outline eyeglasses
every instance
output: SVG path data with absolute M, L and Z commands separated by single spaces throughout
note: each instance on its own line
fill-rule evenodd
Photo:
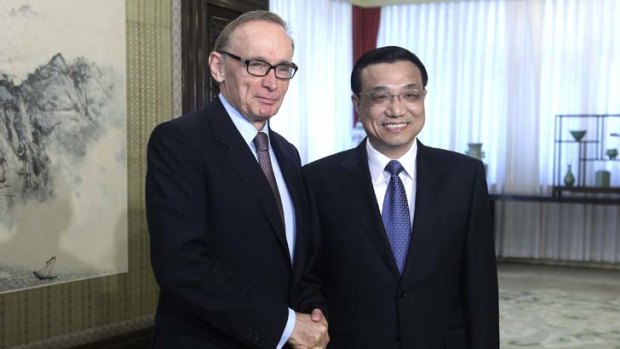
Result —
M 226 55 L 246 65 L 247 72 L 251 75 L 261 77 L 265 76 L 273 69 L 275 73 L 276 78 L 289 80 L 293 78 L 295 74 L 299 67 L 293 63 L 287 64 L 288 63 L 283 63 L 272 65 L 262 60 L 256 59 L 245 59 L 233 54 L 226 51 L 216 51 Z
M 394 95 L 389 93 L 386 91 L 372 91 L 366 94 L 359 94 L 358 96 L 362 96 L 367 97 L 368 101 L 371 105 L 378 106 L 386 106 L 391 103 L 394 97 L 398 97 L 401 103 L 412 104 L 418 102 L 426 94 L 426 90 L 411 89 L 413 90 L 406 90 Z

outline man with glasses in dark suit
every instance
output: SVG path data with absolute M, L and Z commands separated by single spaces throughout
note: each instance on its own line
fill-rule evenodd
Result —
M 327 323 L 320 308 L 325 309 L 318 282 L 306 273 L 314 257 L 315 237 L 310 234 L 310 209 L 301 171 L 300 159 L 296 148 L 269 127 L 269 119 L 278 111 L 288 87 L 298 68 L 292 61 L 293 43 L 281 18 L 267 11 L 254 11 L 242 15 L 224 28 L 209 56 L 209 65 L 212 77 L 219 85 L 221 95 L 205 108 L 164 123 L 155 128 L 149 141 L 147 157 L 146 204 L 151 246 L 152 265 L 160 290 L 153 343 L 154 348 L 279 348 L 283 347 L 324 348 L 328 342 Z

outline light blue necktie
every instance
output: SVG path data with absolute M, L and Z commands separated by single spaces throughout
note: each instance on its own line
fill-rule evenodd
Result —
M 406 258 L 410 240 L 411 228 L 411 222 L 407 199 L 405 192 L 404 186 L 398 175 L 403 169 L 402 165 L 396 160 L 391 160 L 384 169 L 390 174 L 390 179 L 384 199 L 382 215 L 384 225 L 399 272 L 402 274 Z

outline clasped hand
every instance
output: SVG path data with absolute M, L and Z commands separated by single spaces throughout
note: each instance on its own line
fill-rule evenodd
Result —
M 296 320 L 294 329 L 288 341 L 294 349 L 325 349 L 329 341 L 328 326 L 327 320 L 320 309 L 314 309 L 311 314 L 296 313 Z

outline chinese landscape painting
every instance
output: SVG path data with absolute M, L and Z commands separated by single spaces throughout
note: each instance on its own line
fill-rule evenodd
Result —
M 0 293 L 126 272 L 128 267 L 127 244 L 127 201 L 125 0 L 1 0 L 0 5 L 0 125 Z

